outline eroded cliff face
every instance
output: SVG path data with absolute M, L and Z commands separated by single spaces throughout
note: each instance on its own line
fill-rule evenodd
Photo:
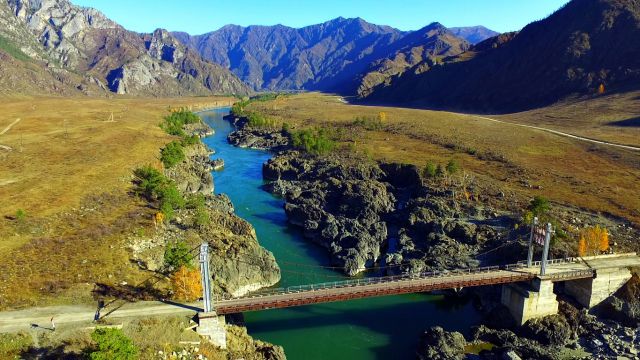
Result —
M 89 43 L 82 41 L 89 30 L 122 29 L 119 25 L 112 21 L 95 9 L 78 7 L 65 0 L 7 0 L 17 18 L 25 23 L 27 27 L 40 41 L 53 58 L 66 66 L 76 67 L 85 56 L 81 48 Z M 75 42 L 81 40 L 79 44 Z
M 164 252 L 168 244 L 184 241 L 193 246 L 207 241 L 211 249 L 210 262 L 213 290 L 216 295 L 226 294 L 238 297 L 249 292 L 274 285 L 280 280 L 280 270 L 272 253 L 260 246 L 254 228 L 246 221 L 235 215 L 233 206 L 227 195 L 213 195 L 214 184 L 211 173 L 213 166 L 209 156 L 211 152 L 204 144 L 200 143 L 185 148 L 186 159 L 172 168 L 165 171 L 165 175 L 174 181 L 183 194 L 199 194 L 205 197 L 206 211 L 210 220 L 207 225 L 199 225 L 196 220 L 196 210 L 184 208 L 178 211 L 174 220 L 165 226 L 153 237 L 136 240 L 131 246 L 134 260 L 149 270 L 160 270 L 163 264 Z M 213 130 L 190 126 L 186 131 L 190 134 L 206 134 Z
M 53 66 L 91 79 L 84 86 L 95 83 L 100 89 L 120 94 L 155 96 L 200 95 L 219 93 L 249 94 L 249 90 L 237 77 L 221 66 L 204 60 L 196 53 L 187 49 L 165 30 L 159 29 L 150 34 L 140 34 L 126 30 L 95 9 L 76 6 L 67 0 L 5 0 L 17 27 L 27 31 L 23 35 L 37 43 L 35 50 L 23 45 L 26 52 L 35 59 L 46 62 L 48 66 Z

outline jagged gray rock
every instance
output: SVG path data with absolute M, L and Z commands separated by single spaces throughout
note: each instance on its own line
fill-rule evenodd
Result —
M 394 164 L 377 164 L 373 162 L 341 157 L 317 157 L 294 151 L 285 151 L 278 154 L 263 165 L 263 177 L 274 182 L 267 187 L 272 192 L 283 195 L 285 199 L 285 211 L 290 223 L 303 228 L 305 236 L 328 249 L 336 265 L 343 267 L 347 274 L 353 275 L 379 263 L 387 266 L 388 273 L 416 272 L 473 267 L 479 264 L 473 257 L 488 236 L 498 236 L 498 231 L 487 225 L 477 225 L 465 220 L 466 216 L 447 196 L 432 192 L 423 186 L 418 170 L 413 166 Z
M 440 327 L 432 327 L 424 332 L 421 337 L 417 353 L 417 357 L 422 360 L 461 360 L 465 358 L 465 348 L 466 342 L 463 335 L 457 332 L 448 332 Z
M 16 31 L 33 41 L 18 41 L 25 53 L 49 67 L 65 74 L 65 78 L 55 79 L 62 88 L 71 87 L 86 93 L 109 90 L 118 94 L 147 95 L 151 96 L 202 95 L 229 93 L 245 95 L 250 93 L 248 87 L 226 69 L 219 65 L 204 60 L 195 51 L 189 50 L 167 31 L 160 28 L 151 34 L 140 34 L 128 31 L 95 9 L 76 6 L 67 0 L 8 0 L 0 7 L 2 18 L 13 19 L 1 21 L 10 25 L 11 39 L 17 40 Z M 8 6 L 8 16 L 2 8 Z M 73 80 L 75 85 L 68 85 Z M 21 91 L 17 86 L 14 91 Z

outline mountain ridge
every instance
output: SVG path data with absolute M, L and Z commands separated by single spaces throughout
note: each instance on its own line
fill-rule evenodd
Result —
M 636 87 L 640 78 L 640 2 L 633 0 L 573 0 L 547 18 L 530 24 L 506 41 L 487 47 L 482 53 L 467 60 L 448 63 L 423 73 L 406 72 L 387 87 L 380 87 L 365 99 L 371 102 L 388 102 L 413 106 L 444 108 L 455 110 L 490 112 L 507 112 L 524 110 L 549 105 L 565 97 L 575 95 L 597 95 L 601 84 L 604 91 L 613 91 Z
M 11 25 L 12 31 L 20 33 L 13 41 L 30 54 L 29 65 L 17 63 L 5 72 L 22 72 L 26 66 L 32 68 L 36 62 L 42 63 L 40 77 L 46 78 L 55 74 L 54 87 L 63 92 L 106 95 L 110 92 L 144 96 L 201 95 L 217 93 L 230 93 L 247 94 L 251 91 L 224 67 L 202 60 L 200 55 L 185 47 L 165 30 L 157 30 L 151 34 L 140 34 L 127 30 L 95 9 L 77 6 L 66 0 L 7 0 L 0 3 L 2 22 Z M 15 81 L 16 92 L 32 93 L 35 87 Z M 162 52 L 173 53 L 172 59 L 163 58 Z
M 256 90 L 313 90 L 346 92 L 355 92 L 360 85 L 358 81 L 370 72 L 374 63 L 396 56 L 404 44 L 402 40 L 423 30 L 409 31 L 402 31 L 389 26 L 372 24 L 361 18 L 349 18 L 340 17 L 318 24 L 297 28 L 280 25 L 267 26 L 253 25 L 245 27 L 231 24 L 224 26 L 217 30 L 195 36 L 184 32 L 171 32 L 175 37 L 188 47 L 195 49 L 206 59 L 226 67 Z M 453 42 L 451 48 L 460 47 L 459 40 L 453 41 L 454 34 L 449 33 L 445 42 Z M 404 65 L 393 74 L 405 69 Z M 382 81 L 386 80 L 386 74 L 382 74 Z M 416 47 L 424 44 L 415 44 Z

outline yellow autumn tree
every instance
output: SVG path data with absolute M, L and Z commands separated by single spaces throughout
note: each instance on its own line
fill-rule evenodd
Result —
M 605 92 L 605 88 L 604 84 L 601 83 L 598 88 L 598 94 L 604 94 Z
M 580 256 L 589 255 L 596 255 L 609 249 L 609 238 L 607 229 L 598 225 L 586 228 L 581 231 L 578 249 Z
M 578 255 L 581 256 L 581 257 L 586 255 L 587 251 L 586 240 L 584 237 L 585 236 L 581 236 L 579 240 L 578 247 Z
M 609 236 L 608 232 L 606 228 L 602 228 L 602 232 L 600 236 L 599 243 L 599 249 L 601 252 L 605 252 L 609 250 Z
M 191 301 L 197 300 L 202 294 L 201 273 L 196 269 L 190 269 L 186 266 L 182 266 L 171 276 L 171 282 L 174 293 L 174 298 L 178 300 Z
M 387 116 L 386 112 L 381 112 L 378 114 L 378 118 L 381 122 L 385 122 L 387 120 Z
M 165 215 L 161 212 L 157 212 L 153 217 L 154 225 L 156 228 L 164 223 L 165 217 Z

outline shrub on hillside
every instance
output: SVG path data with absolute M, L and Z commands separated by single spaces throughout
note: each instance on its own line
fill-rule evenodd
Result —
M 161 151 L 161 160 L 166 168 L 170 168 L 181 162 L 185 159 L 184 149 L 182 143 L 178 141 L 172 141 L 165 146 Z
M 361 127 L 367 130 L 374 131 L 383 129 L 384 127 L 383 123 L 386 119 L 386 113 L 382 112 L 375 116 L 357 116 L 353 121 L 352 125 Z
M 161 212 L 165 215 L 165 220 L 171 220 L 175 214 L 175 210 L 180 209 L 184 207 L 184 199 L 173 181 L 169 181 L 158 190 L 158 195 L 160 203 L 159 207 Z
M 171 135 L 180 136 L 185 136 L 183 129 L 184 125 L 189 124 L 198 123 L 202 120 L 194 113 L 190 111 L 186 110 L 179 110 L 181 111 L 174 112 L 169 115 L 165 117 L 163 122 L 160 126 L 166 132 Z
M 429 161 L 424 168 L 422 173 L 425 178 L 435 178 L 437 175 L 437 166 L 433 161 Z
M 206 201 L 204 195 L 200 194 L 195 195 L 190 195 L 186 200 L 185 206 L 186 208 L 195 210 L 194 217 L 194 225 L 200 228 L 203 228 L 207 226 L 211 223 L 211 220 L 209 212 L 206 206 Z
M 189 268 L 185 266 L 181 266 L 171 277 L 171 282 L 174 293 L 173 296 L 176 300 L 187 301 L 194 301 L 199 299 L 202 295 L 202 278 L 199 270 Z
M 91 337 L 95 343 L 95 347 L 89 351 L 89 358 L 92 360 L 132 360 L 137 359 L 138 350 L 131 340 L 126 336 L 122 330 L 110 328 L 98 328 L 91 333 Z
M 183 240 L 179 240 L 174 243 L 169 245 L 165 250 L 164 257 L 164 263 L 165 267 L 169 272 L 173 272 L 182 267 L 192 267 L 192 255 L 190 254 L 190 250 L 187 244 Z
M 155 201 L 158 197 L 158 189 L 166 183 L 168 179 L 158 170 L 150 166 L 145 166 L 134 170 L 134 184 L 135 186 L 134 191 L 139 195 L 144 197 L 150 201 Z
M 449 175 L 453 175 L 459 171 L 460 169 L 460 167 L 456 160 L 452 159 L 447 163 L 446 168 L 446 170 Z
M 152 202 L 158 202 L 158 207 L 165 216 L 165 220 L 171 220 L 174 215 L 174 211 L 181 208 L 186 204 L 180 192 L 177 188 L 175 183 L 166 177 L 156 169 L 150 166 L 145 166 L 134 171 L 134 192 Z
M 297 148 L 313 154 L 320 155 L 326 154 L 334 150 L 335 146 L 335 142 L 331 139 L 329 137 L 325 129 L 307 129 L 293 132 L 290 134 L 292 140 L 293 146 Z

